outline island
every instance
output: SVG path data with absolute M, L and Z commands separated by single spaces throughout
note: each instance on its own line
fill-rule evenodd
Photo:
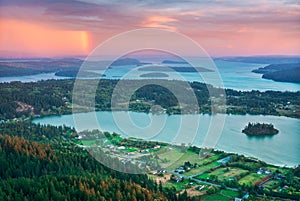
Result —
M 266 79 L 270 79 L 274 81 L 283 82 L 289 82 L 296 83 L 300 83 L 300 63 L 289 63 L 285 64 L 273 64 L 260 68 L 252 70 L 252 72 L 256 73 L 263 74 L 262 78 Z
M 202 67 L 195 67 L 185 66 L 181 67 L 175 66 L 147 66 L 137 69 L 140 71 L 150 71 L 167 72 L 184 72 L 188 73 L 201 72 L 213 72 L 213 70 Z
M 163 63 L 161 64 L 190 64 L 186 61 L 177 61 L 169 60 L 165 60 L 161 62 Z
M 116 60 L 110 65 L 113 66 L 117 66 L 132 65 L 140 65 L 141 63 L 139 60 L 131 58 L 121 58 Z
M 169 77 L 167 74 L 163 73 L 156 72 L 158 73 L 154 72 L 152 73 L 148 73 L 140 75 L 140 77 Z
M 54 74 L 57 76 L 58 76 L 74 78 L 78 76 L 81 77 L 103 77 L 106 76 L 98 73 L 87 71 L 80 71 L 79 76 L 78 74 L 79 70 L 62 70 L 64 71 L 59 71 Z
M 247 126 L 242 130 L 242 132 L 248 135 L 255 136 L 259 136 L 274 135 L 279 133 L 279 129 L 278 131 L 275 127 L 274 129 L 274 125 L 270 124 L 262 123 L 251 123 L 249 122 Z

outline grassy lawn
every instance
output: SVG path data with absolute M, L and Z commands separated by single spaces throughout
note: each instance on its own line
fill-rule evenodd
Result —
M 232 198 L 240 196 L 239 195 L 239 193 L 235 191 L 229 190 L 222 190 L 220 194 L 224 195 L 225 196 L 232 197 Z
M 128 148 L 123 151 L 125 152 L 132 152 L 136 151 L 136 148 Z
M 211 157 L 204 159 L 199 163 L 199 165 L 203 165 L 208 163 L 211 162 L 218 160 L 221 158 L 220 155 L 214 154 L 215 153 L 210 153 L 210 155 Z
M 159 150 L 157 153 L 158 157 L 162 160 L 159 161 L 160 163 L 163 167 L 167 167 L 168 169 L 172 169 L 168 166 L 172 165 L 175 166 L 172 164 L 178 160 L 178 159 L 184 155 L 184 153 L 181 153 L 180 150 L 179 150 L 175 148 L 171 149 L 167 148 L 166 148 Z
M 184 162 L 188 161 L 193 164 L 194 163 L 199 163 L 203 160 L 195 153 L 190 151 L 183 153 L 178 148 L 174 148 L 170 150 L 168 148 L 164 148 L 168 150 L 161 150 L 157 152 L 158 155 L 161 160 L 160 162 L 161 164 L 162 165 L 168 169 L 173 170 L 183 165 L 184 163 Z M 163 162 L 164 160 L 168 161 L 164 163 Z
M 162 186 L 169 188 L 175 187 L 176 188 L 176 192 L 179 192 L 185 189 L 186 189 L 187 183 L 185 182 L 176 182 L 178 183 L 174 182 L 167 182 Z
M 238 183 L 242 185 L 242 184 L 251 185 L 255 185 L 253 184 L 260 180 L 266 177 L 268 175 L 264 175 L 255 173 L 252 173 L 248 175 L 239 180 L 239 182 Z
M 95 139 L 93 140 L 82 140 L 78 142 L 80 143 L 81 142 L 84 146 L 88 146 L 96 144 L 97 139 L 96 141 Z
M 207 173 L 203 173 L 205 174 L 202 174 L 196 177 L 196 178 L 201 179 L 209 179 L 209 174 Z
M 201 166 L 197 168 L 191 170 L 191 171 L 184 173 L 184 175 L 189 176 L 190 176 L 206 171 L 210 169 L 218 166 L 219 165 L 221 164 L 217 162 L 213 162 L 207 165 Z
M 228 168 L 219 168 L 217 169 L 211 173 L 208 174 L 211 175 L 215 175 L 217 176 L 219 180 L 227 180 L 230 178 L 236 177 L 235 178 L 244 173 L 248 173 L 249 172 L 248 170 L 244 170 L 239 168 L 229 168 L 229 170 L 226 169 Z
M 269 181 L 263 185 L 266 186 L 268 188 L 274 189 L 278 187 L 280 183 L 278 182 L 280 181 L 272 180 L 273 181 Z
M 161 160 L 160 161 L 161 165 L 166 168 L 172 170 L 173 170 L 181 166 L 186 162 L 188 161 L 192 164 L 196 163 L 204 167 L 203 165 L 212 162 L 219 160 L 222 156 L 221 154 L 209 153 L 210 157 L 208 158 L 203 158 L 199 157 L 199 154 L 189 151 L 182 153 L 180 149 L 178 148 L 174 148 L 174 146 L 171 150 L 167 147 L 165 147 L 157 152 L 158 155 Z M 201 172 L 201 169 L 200 171 L 196 170 L 191 170 L 195 172 L 190 174 L 191 175 Z
M 269 166 L 264 167 L 272 172 L 276 172 L 276 170 L 277 170 L 283 174 L 287 174 L 290 170 L 287 168 L 272 166 L 271 165 Z
M 211 195 L 206 195 L 201 197 L 201 200 L 208 201 L 225 201 L 234 200 L 230 197 L 228 197 L 221 194 L 215 194 Z
M 238 197 L 239 193 L 234 191 L 228 190 L 221 190 L 219 193 L 211 195 L 207 195 L 201 196 L 201 200 L 208 201 L 227 201 L 231 200 L 230 201 L 234 199 L 234 197 Z

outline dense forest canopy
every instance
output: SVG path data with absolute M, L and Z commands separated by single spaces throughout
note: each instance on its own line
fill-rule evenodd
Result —
M 72 109 L 72 95 L 74 80 L 49 80 L 30 83 L 13 82 L 0 84 L 0 119 L 9 119 L 23 117 L 28 117 L 36 115 L 49 115 L 53 114 L 58 115 L 71 113 Z M 268 91 L 264 92 L 256 91 L 238 91 L 230 89 L 226 89 L 226 112 L 229 114 L 252 114 L 275 115 L 282 115 L 299 118 L 300 114 L 299 108 L 300 102 L 300 91 L 296 92 L 290 92 Z M 168 86 L 172 89 L 177 90 L 185 90 L 179 81 L 174 81 L 160 80 L 161 84 L 155 85 L 151 84 L 138 89 L 131 97 L 131 101 L 129 107 L 131 111 L 145 112 L 149 112 L 152 105 L 159 105 L 166 109 L 166 113 L 171 114 L 180 114 L 182 108 L 179 107 L 177 98 L 166 88 L 160 86 Z M 95 97 L 95 106 L 96 110 L 106 111 L 111 109 L 111 97 L 118 80 L 112 80 L 102 79 L 99 82 Z M 197 99 L 200 113 L 211 113 L 211 104 L 212 98 L 218 101 L 218 97 L 210 97 L 208 87 L 218 92 L 217 88 L 197 82 L 189 83 Z M 143 80 L 128 80 L 121 82 L 125 83 L 123 89 L 126 94 L 127 87 L 138 86 Z M 184 101 L 187 107 L 185 111 L 195 113 L 195 108 L 188 108 L 190 103 L 189 96 Z M 176 88 L 173 86 L 182 86 Z
M 249 122 L 247 126 L 242 130 L 242 132 L 248 135 L 258 136 L 269 135 L 273 135 L 278 134 L 279 130 L 275 129 L 273 124 L 261 123 L 251 123 Z

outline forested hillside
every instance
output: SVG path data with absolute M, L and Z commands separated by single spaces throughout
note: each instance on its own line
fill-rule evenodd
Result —
M 68 114 L 72 112 L 72 95 L 74 80 L 49 80 L 32 83 L 23 83 L 19 82 L 5 83 L 0 83 L 0 119 L 8 119 L 38 115 L 53 115 Z M 268 91 L 264 92 L 254 91 L 243 92 L 230 89 L 226 89 L 226 112 L 229 114 L 253 114 L 276 115 L 282 115 L 299 118 L 300 114 L 299 108 L 300 102 L 300 92 L 290 92 Z M 161 86 L 169 86 L 169 88 L 179 91 L 186 90 L 180 81 L 174 81 L 160 80 L 158 85 L 150 84 L 138 89 L 131 97 L 129 108 L 131 111 L 144 112 L 150 112 L 151 105 L 159 105 L 166 109 L 165 113 L 172 114 L 177 114 L 181 113 L 177 98 L 166 88 Z M 99 80 L 98 88 L 95 97 L 95 106 L 96 110 L 106 111 L 111 109 L 111 98 L 114 89 L 119 80 L 105 80 Z M 208 88 L 218 90 L 209 85 L 197 82 L 190 83 L 197 99 L 200 113 L 211 113 L 211 99 L 217 100 L 221 97 L 210 97 Z M 143 80 L 129 80 L 127 81 L 122 81 L 124 85 L 122 89 L 126 94 L 128 87 L 135 87 L 144 82 Z M 195 113 L 195 108 L 189 108 L 190 97 L 185 97 L 186 109 L 185 111 L 189 113 Z M 118 110 L 124 110 L 121 106 Z M 90 80 L 86 80 L 87 84 Z
M 126 200 L 130 201 L 135 200 L 177 200 L 176 196 L 172 191 L 167 189 L 162 192 L 159 191 L 158 185 L 147 177 L 147 175 L 134 175 L 126 174 L 112 170 L 102 165 L 92 157 L 84 150 L 72 143 L 73 138 L 76 134 L 74 130 L 65 127 L 42 126 L 26 122 L 0 123 L 0 200 L 28 201 L 53 200 Z M 190 200 L 187 198 L 181 197 L 180 200 Z

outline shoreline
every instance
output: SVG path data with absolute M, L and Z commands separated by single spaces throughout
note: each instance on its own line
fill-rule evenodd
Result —
M 270 162 L 270 160 L 272 161 L 274 157 L 269 158 L 271 159 L 265 160 L 254 154 L 253 155 L 254 152 L 250 150 L 246 151 L 233 151 L 229 149 L 226 149 L 226 146 L 221 144 L 219 146 L 221 145 L 221 147 L 218 147 L 218 143 L 214 149 L 220 150 L 231 153 L 243 154 L 243 155 L 256 158 L 259 160 L 265 161 L 271 164 L 283 167 L 283 166 L 294 167 L 294 166 L 299 164 L 299 162 L 294 164 L 288 164 L 284 162 L 278 164 L 278 160 L 274 161 L 275 162 Z M 165 139 L 164 141 L 164 134 L 162 134 L 162 136 L 158 139 L 151 139 L 151 141 L 157 141 L 161 142 L 170 143 Z M 36 118 L 32 120 L 34 123 L 49 124 L 47 123 L 39 122 L 39 120 L 43 120 L 44 118 L 48 118 L 50 117 L 43 117 L 39 118 Z M 246 116 L 254 118 L 258 115 L 230 115 L 231 116 L 236 116 L 237 119 L 238 117 L 239 116 Z M 101 130 L 103 131 L 114 132 L 118 133 L 120 132 L 116 130 L 106 129 L 105 128 Z M 106 116 L 107 115 L 111 115 L 109 111 L 103 111 L 102 115 Z M 298 121 L 297 119 L 286 117 L 281 117 L 279 118 L 289 119 L 293 121 Z M 70 124 L 71 123 L 67 120 L 65 125 L 70 126 L 74 128 L 74 125 Z M 204 118 L 208 118 L 211 116 L 208 114 L 203 114 Z M 73 119 L 72 114 L 69 114 L 67 118 L 68 120 L 69 118 Z M 242 138 L 247 138 L 246 142 L 248 138 L 245 134 L 244 136 L 241 132 L 240 135 L 245 137 L 240 137 Z M 261 138 L 258 138 L 252 137 L 251 140 L 256 139 L 257 141 L 257 139 L 261 140 Z M 268 115 L 259 115 L 261 117 L 268 117 Z M 51 116 L 52 117 L 60 119 L 60 117 L 58 116 Z M 136 112 L 129 112 L 131 113 L 135 113 L 138 115 L 140 114 Z M 84 116 L 81 117 L 84 117 L 86 113 L 80 113 Z M 156 116 L 161 115 L 163 114 L 154 114 Z M 130 137 L 130 136 L 120 134 L 123 136 Z M 172 115 L 174 116 L 178 116 L 180 117 L 182 115 Z M 55 123 L 51 125 L 58 125 Z M 273 118 L 277 119 L 277 118 L 273 116 Z M 233 133 L 229 135 L 234 135 L 234 133 Z M 94 129 L 92 128 L 86 128 L 89 129 Z M 62 121 L 63 120 L 58 120 L 60 121 Z M 56 121 L 58 121 L 57 120 L 53 120 Z

